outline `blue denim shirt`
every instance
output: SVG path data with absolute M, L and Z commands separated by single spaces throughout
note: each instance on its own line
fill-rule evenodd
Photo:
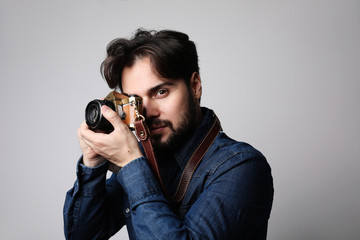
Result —
M 145 157 L 136 159 L 124 167 L 117 173 L 106 179 L 107 163 L 94 168 L 89 168 L 82 165 L 80 160 L 77 167 L 77 179 L 73 188 L 67 192 L 64 208 L 64 227 L 66 239 L 108 239 L 112 236 L 122 227 L 126 224 L 130 239 L 146 240 L 163 239 L 169 240 L 174 239 L 251 239 L 255 240 L 266 239 L 267 227 L 273 200 L 273 184 L 271 170 L 264 156 L 250 145 L 232 140 L 222 131 L 217 137 L 196 170 L 192 178 L 187 191 L 182 201 L 177 205 L 172 204 L 165 196 Z M 204 117 L 203 122 L 196 130 L 191 138 L 177 151 L 157 156 L 160 170 L 168 192 L 174 194 L 182 172 L 189 158 L 204 137 L 212 122 L 212 111 L 203 107 Z

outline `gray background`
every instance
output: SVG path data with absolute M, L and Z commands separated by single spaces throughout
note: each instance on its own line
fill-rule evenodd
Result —
M 74 0 L 51 1 L 47 0 L 0 0 L 0 100 L 1 107 L 0 130 L 1 165 L 0 170 L 0 239 L 63 239 L 62 209 L 65 193 L 75 181 L 75 164 L 80 154 L 76 134 L 77 129 L 83 120 L 84 107 L 92 99 L 106 96 L 109 91 L 99 72 L 99 67 L 104 57 L 107 43 L 117 37 L 130 37 L 137 27 L 157 29 L 169 28 L 186 32 L 197 43 L 204 91 L 202 104 L 215 110 L 222 122 L 224 130 L 233 138 L 251 143 L 266 155 L 272 167 L 275 184 L 275 199 L 269 226 L 268 240 L 302 239 L 358 239 L 360 234 L 360 192 L 359 188 L 360 120 L 359 96 L 360 64 L 360 2 L 356 0 L 298 0 L 208 1 Z M 122 230 L 114 239 L 127 239 L 126 231 Z

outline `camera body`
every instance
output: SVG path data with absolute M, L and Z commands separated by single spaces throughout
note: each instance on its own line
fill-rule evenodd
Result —
M 135 95 L 129 95 L 115 91 L 111 91 L 103 100 L 96 99 L 88 103 L 85 110 L 85 118 L 86 122 L 90 129 L 96 131 L 96 130 L 108 133 L 112 132 L 114 129 L 110 122 L 102 115 L 101 110 L 101 106 L 106 105 L 117 113 L 121 118 L 124 123 L 128 125 L 131 130 L 134 130 L 134 121 L 142 117 L 142 110 L 143 112 L 142 104 L 142 99 Z

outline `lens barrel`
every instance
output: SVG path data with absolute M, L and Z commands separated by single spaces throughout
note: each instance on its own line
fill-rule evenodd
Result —
M 101 106 L 105 105 L 109 107 L 113 110 L 115 111 L 115 107 L 113 103 L 111 101 L 94 99 L 96 100 L 94 100 L 88 103 L 85 110 L 85 118 L 86 122 L 90 129 L 103 131 L 109 133 L 113 131 L 114 129 L 110 122 L 102 115 L 101 110 Z

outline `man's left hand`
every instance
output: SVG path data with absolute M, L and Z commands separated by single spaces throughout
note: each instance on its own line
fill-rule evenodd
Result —
M 125 165 L 138 158 L 143 156 L 136 138 L 125 123 L 121 119 L 119 115 L 114 111 L 108 107 L 104 105 L 101 109 L 103 116 L 114 126 L 114 131 L 108 134 L 104 133 L 97 133 L 91 130 L 90 129 L 82 132 L 81 135 L 85 142 L 98 154 L 120 167 L 124 167 Z

